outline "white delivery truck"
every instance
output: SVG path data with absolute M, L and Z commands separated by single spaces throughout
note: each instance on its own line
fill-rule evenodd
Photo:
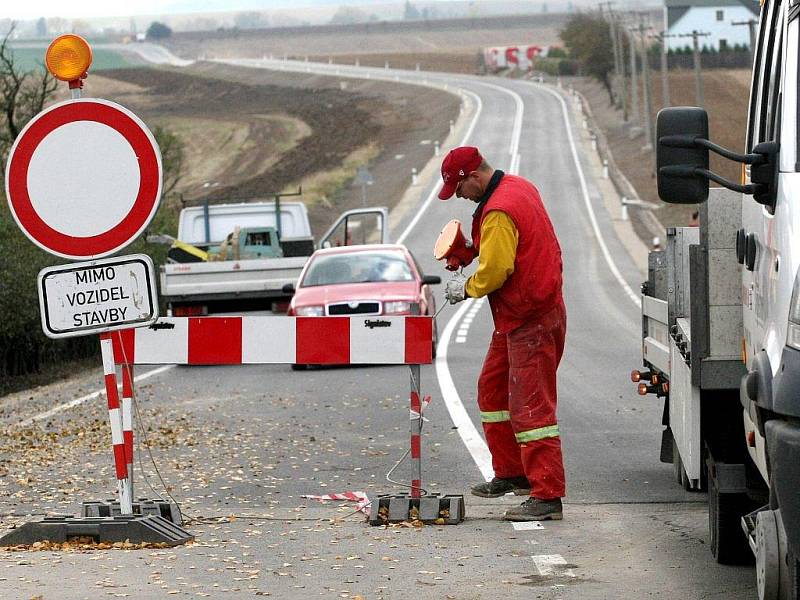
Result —
M 677 478 L 686 489 L 708 490 L 710 547 L 719 563 L 736 563 L 755 559 L 758 597 L 763 600 L 797 600 L 800 596 L 800 313 L 800 107 L 798 100 L 800 29 L 799 0 L 763 0 L 761 10 L 745 140 L 745 155 L 731 152 L 709 142 L 707 113 L 699 108 L 668 108 L 659 113 L 657 128 L 658 191 L 662 200 L 672 203 L 701 203 L 700 227 L 668 229 L 666 250 L 650 254 L 648 280 L 642 285 L 643 370 L 632 372 L 640 393 L 664 398 L 662 460 L 674 463 Z M 709 170 L 709 151 L 742 164 L 741 182 L 730 182 Z M 709 190 L 709 179 L 728 189 Z
M 253 310 L 285 310 L 292 293 L 283 289 L 296 281 L 308 258 L 316 250 L 306 207 L 302 202 L 280 202 L 265 201 L 230 204 L 203 205 L 184 208 L 179 215 L 178 236 L 170 250 L 168 262 L 160 267 L 160 292 L 171 316 L 200 316 L 214 313 Z M 384 208 L 365 208 L 346 211 L 320 239 L 320 247 L 388 242 L 388 211 Z M 278 206 L 281 220 L 276 218 Z

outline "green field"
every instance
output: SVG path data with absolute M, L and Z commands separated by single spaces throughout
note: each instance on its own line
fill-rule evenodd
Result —
M 93 49 L 93 61 L 89 71 L 140 66 L 141 63 L 118 52 L 104 49 Z M 44 61 L 46 47 L 42 46 L 41 48 L 12 48 L 13 53 L 20 69 L 27 71 L 42 68 Z

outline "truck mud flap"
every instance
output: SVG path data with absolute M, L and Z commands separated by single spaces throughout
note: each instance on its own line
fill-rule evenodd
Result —
M 662 435 L 660 453 L 660 462 L 671 464 L 673 463 L 673 454 L 674 442 L 671 429 L 668 427 L 662 431 Z

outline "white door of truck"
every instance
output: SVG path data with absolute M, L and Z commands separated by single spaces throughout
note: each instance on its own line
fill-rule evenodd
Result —
M 319 247 L 324 248 L 356 245 L 389 243 L 388 218 L 388 209 L 381 207 L 367 208 L 355 209 L 344 212 L 325 234 L 321 237 Z

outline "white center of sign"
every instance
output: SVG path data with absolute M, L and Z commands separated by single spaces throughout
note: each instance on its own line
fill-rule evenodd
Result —
M 137 157 L 128 141 L 114 128 L 92 121 L 76 121 L 56 128 L 41 141 L 32 155 L 27 176 L 28 191 L 34 210 L 52 228 L 64 234 L 76 237 L 89 237 L 104 233 L 119 224 L 131 210 L 139 191 L 140 183 L 140 171 Z

